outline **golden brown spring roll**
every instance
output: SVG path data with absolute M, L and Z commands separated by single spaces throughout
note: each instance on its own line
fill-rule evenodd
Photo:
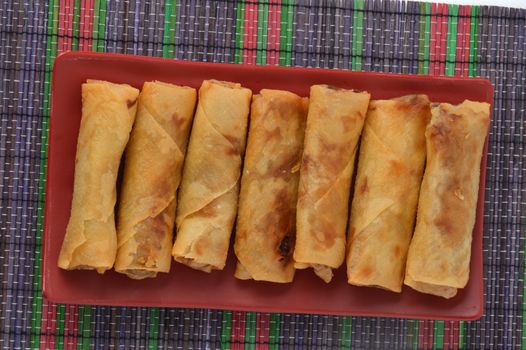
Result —
M 240 199 L 235 244 L 235 251 L 238 261 L 235 276 L 240 279 L 251 279 L 285 283 L 293 280 L 295 270 L 292 258 L 295 238 L 295 218 L 300 166 L 308 106 L 308 99 L 300 97 L 290 92 L 275 90 L 261 90 L 260 94 L 253 97 L 249 135 L 241 186 Z
M 419 190 L 422 178 L 425 161 L 425 131 L 431 116 L 429 99 L 424 95 L 413 95 L 387 100 L 371 101 L 365 121 L 359 156 L 357 174 L 350 216 L 349 235 L 349 249 L 347 259 L 347 270 L 348 282 L 353 285 L 378 287 L 396 292 L 401 292 L 407 252 L 413 231 Z
M 333 276 L 332 269 L 338 268 L 345 260 L 346 240 L 346 229 L 351 178 L 353 172 L 355 155 L 370 97 L 370 93 L 334 88 L 324 85 L 313 85 L 310 90 L 309 107 L 300 175 L 297 210 L 297 233 L 294 254 L 295 267 L 300 269 L 312 267 L 315 273 L 326 282 L 330 282 Z
M 445 103 L 433 105 L 431 121 L 426 131 L 427 151 L 427 162 L 419 198 L 417 220 L 414 236 L 409 249 L 404 283 L 419 291 L 448 298 L 455 296 L 458 288 L 464 288 L 468 281 L 471 251 L 472 233 L 475 221 L 480 175 L 480 165 L 483 148 L 489 125 L 489 103 L 466 101 L 456 106 Z
M 251 92 L 239 84 L 209 80 L 204 81 L 199 91 L 199 100 L 184 167 L 176 218 L 177 230 L 176 239 L 172 252 L 175 260 L 196 269 L 209 272 L 213 269 L 223 269 L 226 261 L 231 234 L 237 209 L 241 165 L 245 147 Z
M 100 274 L 113 267 L 117 249 L 117 243 L 114 210 L 116 199 L 116 183 L 120 161 L 131 131 L 136 111 L 136 99 L 140 91 L 128 85 L 111 83 L 102 81 L 88 80 L 82 87 L 82 116 L 78 138 L 71 214 L 57 265 L 64 269 L 96 269 Z
M 170 272 L 172 242 L 176 203 L 176 192 L 180 182 L 182 166 L 196 101 L 196 89 L 159 82 L 145 82 L 139 97 L 136 119 L 125 154 L 125 166 L 119 206 L 118 225 L 118 248 L 115 268 L 117 272 L 127 274 L 130 278 L 139 279 L 156 276 L 158 272 Z

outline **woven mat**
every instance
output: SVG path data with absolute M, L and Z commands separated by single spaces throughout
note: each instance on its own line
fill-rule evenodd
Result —
M 157 348 L 338 348 L 369 349 L 444 348 L 519 348 L 526 344 L 526 327 L 524 298 L 526 203 L 525 153 L 526 11 L 498 8 L 356 0 L 316 1 L 269 0 L 265 2 L 216 1 L 100 0 L 0 0 L 0 171 L 2 175 L 0 215 L 0 346 L 7 348 Z M 52 65 L 55 57 L 66 50 L 101 51 L 165 57 L 189 60 L 320 67 L 389 72 L 488 77 L 495 86 L 495 105 L 490 139 L 484 225 L 485 315 L 477 322 L 451 322 L 396 319 L 178 309 L 103 307 L 50 304 L 41 296 L 41 249 Z

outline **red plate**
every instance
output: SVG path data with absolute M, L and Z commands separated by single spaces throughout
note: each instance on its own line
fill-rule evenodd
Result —
M 45 297 L 53 302 L 63 303 L 134 306 L 182 307 L 281 312 L 381 316 L 433 319 L 470 320 L 479 318 L 483 311 L 483 267 L 482 250 L 484 194 L 487 150 L 486 143 L 481 168 L 481 177 L 476 221 L 473 236 L 471 271 L 468 285 L 450 300 L 419 293 L 407 287 L 399 294 L 372 288 L 351 286 L 346 283 L 345 268 L 339 268 L 331 284 L 326 284 L 309 270 L 298 270 L 293 283 L 284 285 L 235 279 L 233 275 L 235 258 L 231 248 L 226 270 L 205 274 L 175 263 L 170 274 L 161 274 L 158 278 L 140 281 L 133 280 L 112 271 L 100 276 L 92 271 L 63 271 L 57 267 L 57 259 L 69 217 L 73 184 L 75 152 L 81 114 L 81 83 L 90 78 L 130 84 L 138 88 L 146 81 L 157 80 L 198 87 L 204 79 L 217 79 L 238 82 L 256 92 L 263 88 L 285 89 L 307 97 L 311 84 L 323 83 L 342 87 L 369 91 L 375 100 L 417 93 L 426 93 L 432 101 L 459 103 L 466 99 L 492 103 L 493 91 L 490 81 L 480 79 L 452 78 L 355 72 L 334 70 L 272 67 L 186 62 L 163 59 L 111 54 L 83 53 L 66 53 L 56 59 L 53 74 L 52 108 L 49 141 L 49 158 L 47 179 L 44 233 L 43 288 Z

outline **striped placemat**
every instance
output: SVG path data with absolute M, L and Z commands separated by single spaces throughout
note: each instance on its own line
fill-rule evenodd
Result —
M 312 348 L 399 349 L 414 348 L 510 349 L 526 346 L 526 326 L 524 301 L 526 202 L 525 159 L 526 11 L 501 8 L 392 2 L 377 0 L 309 0 L 225 1 L 101 0 L 0 0 L 0 171 L 2 175 L 0 215 L 0 346 L 6 348 L 169 348 Z M 103 307 L 51 304 L 42 298 L 41 275 L 42 232 L 52 67 L 55 57 L 66 50 L 115 52 L 190 60 L 317 67 L 421 74 L 489 77 L 495 86 L 495 104 L 489 149 L 484 224 L 485 314 L 478 322 L 418 321 L 414 320 L 179 309 Z

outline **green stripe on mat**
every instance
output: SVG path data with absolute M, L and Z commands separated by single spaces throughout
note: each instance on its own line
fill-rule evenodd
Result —
M 352 317 L 350 316 L 344 316 L 342 322 L 342 331 L 340 348 L 343 349 L 351 349 L 352 323 Z
M 268 14 L 269 6 L 267 1 L 258 5 L 258 16 L 257 41 L 256 64 L 265 65 L 267 62 L 267 55 L 266 51 L 267 47 L 268 27 Z
M 41 282 L 42 272 L 42 240 L 44 213 L 45 193 L 47 166 L 48 132 L 48 118 L 43 118 L 42 123 L 40 172 L 38 186 L 37 217 L 35 241 L 36 248 L 35 253 L 34 275 L 33 282 L 33 297 L 31 323 L 32 322 L 30 348 L 39 348 L 40 344 L 42 313 L 42 286 Z M 56 54 L 57 48 L 58 18 L 58 0 L 50 0 L 48 14 L 48 24 L 46 32 L 49 35 L 46 44 L 45 75 L 44 81 L 43 110 L 46 116 L 50 116 L 50 104 L 51 82 L 52 75 L 51 71 Z
M 149 330 L 147 335 L 148 337 L 148 347 L 150 350 L 155 349 L 157 349 L 159 345 L 159 341 L 158 337 L 159 333 L 159 309 L 157 308 L 150 308 L 149 311 Z
M 237 6 L 236 10 L 235 43 L 235 51 L 234 62 L 238 64 L 243 63 L 243 54 L 244 32 L 245 6 L 245 2 L 238 2 L 236 6 Z
M 465 327 L 464 321 L 459 321 L 459 330 L 458 339 L 459 349 L 464 349 L 464 340 L 465 336 L 464 335 L 465 331 L 464 327 Z
M 65 305 L 61 304 L 57 304 L 56 309 L 56 322 L 55 345 L 55 349 L 60 350 L 64 348 L 64 341 L 65 319 Z
M 444 340 L 444 321 L 433 321 L 433 349 L 441 349 L 443 348 Z
M 81 4 L 81 0 L 74 0 L 74 7 L 72 33 L 73 38 L 72 39 L 72 43 L 71 50 L 76 51 L 79 49 L 80 27 L 80 20 Z
M 269 326 L 269 350 L 275 350 L 279 349 L 279 345 L 280 323 L 280 314 L 276 314 L 274 313 L 270 315 Z
M 459 5 L 448 5 L 448 24 L 447 41 L 446 62 L 445 71 L 445 75 L 449 76 L 453 76 L 455 74 L 456 58 L 456 46 L 458 25 L 458 21 Z
M 406 327 L 406 333 L 405 331 L 407 348 L 416 349 L 414 350 L 418 349 L 418 321 L 416 320 L 407 320 Z
M 429 59 L 430 37 L 431 16 L 429 15 L 431 12 L 431 3 L 420 3 L 420 17 L 419 48 L 418 57 L 419 61 L 418 68 L 418 74 L 429 74 Z
M 105 47 L 105 30 L 106 24 L 105 26 L 106 18 L 106 0 L 95 0 L 94 10 L 95 18 L 94 16 L 93 33 L 93 50 L 99 52 L 103 52 Z
M 223 311 L 222 314 L 222 319 L 221 340 L 221 349 L 230 349 L 231 347 L 230 341 L 231 341 L 232 319 L 232 312 L 230 311 Z
M 470 33 L 470 44 L 469 59 L 468 74 L 470 77 L 474 77 L 477 75 L 476 70 L 478 54 L 478 37 L 479 19 L 478 15 L 479 15 L 479 6 L 473 6 L 471 10 Z
M 175 40 L 175 36 L 176 14 L 176 0 L 167 0 L 165 4 L 164 30 L 163 41 L 163 57 L 168 58 L 174 58 Z
M 79 306 L 78 317 L 78 325 L 77 346 L 77 350 L 90 350 L 91 327 L 92 311 L 92 306 L 84 306 Z
M 363 27 L 364 11 L 363 13 L 364 5 L 364 0 L 354 0 L 353 22 L 352 35 L 352 62 L 351 64 L 352 70 L 361 70 L 362 68 L 363 40 Z
M 280 40 L 279 61 L 279 65 L 284 66 L 288 66 L 292 65 L 292 48 L 293 34 L 292 36 L 294 13 L 293 0 L 283 0 L 282 2 L 280 20 Z
M 244 349 L 247 350 L 255 350 L 256 331 L 256 327 L 257 313 L 255 312 L 246 312 L 245 317 L 245 335 L 244 340 L 245 344 Z

